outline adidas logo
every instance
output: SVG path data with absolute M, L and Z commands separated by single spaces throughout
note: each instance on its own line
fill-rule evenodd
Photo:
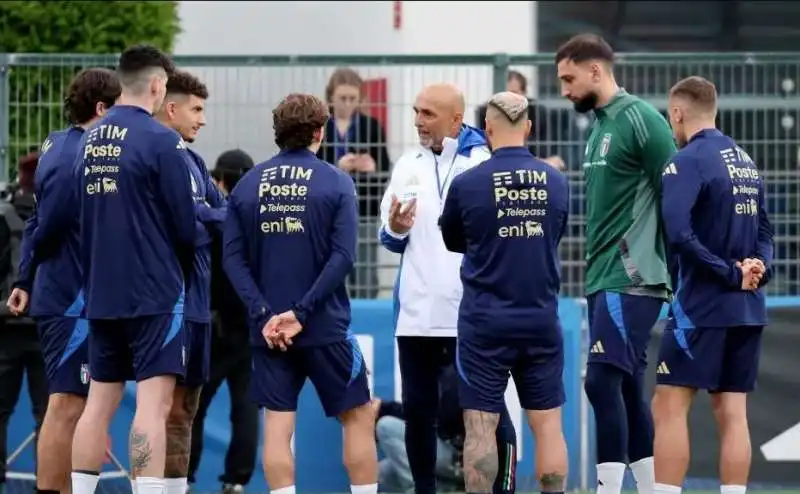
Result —
M 590 353 L 595 354 L 601 354 L 605 353 L 604 348 L 601 341 L 597 341 L 597 342 L 593 344 L 590 348 Z
M 677 169 L 675 164 L 673 163 L 669 163 L 671 164 L 667 165 L 663 172 L 662 176 L 671 175 L 676 175 L 677 173 Z
M 656 372 L 656 374 L 667 375 L 671 374 L 670 373 L 669 369 L 665 362 L 662 361 L 657 367 Z

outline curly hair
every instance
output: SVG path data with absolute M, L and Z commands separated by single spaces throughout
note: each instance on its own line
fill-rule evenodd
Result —
M 64 109 L 67 120 L 74 125 L 84 124 L 97 116 L 96 109 L 98 103 L 103 103 L 107 109 L 113 105 L 121 92 L 120 82 L 114 71 L 103 68 L 90 68 L 82 71 L 73 79 L 68 88 L 64 102 Z
M 273 126 L 275 134 L 275 142 L 281 150 L 303 149 L 308 147 L 314 142 L 314 133 L 321 129 L 326 123 L 329 117 L 327 105 L 317 97 L 309 94 L 292 93 L 282 100 L 278 106 L 273 110 Z
M 192 95 L 204 100 L 209 98 L 209 92 L 205 84 L 198 78 L 192 74 L 181 70 L 177 70 L 170 75 L 166 86 L 168 95 L 178 94 L 183 95 Z

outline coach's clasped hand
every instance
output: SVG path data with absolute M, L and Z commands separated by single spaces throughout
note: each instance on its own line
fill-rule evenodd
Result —
M 11 313 L 17 316 L 22 315 L 27 309 L 29 301 L 29 293 L 20 288 L 14 288 L 11 293 L 6 304 Z
M 763 263 L 760 259 L 747 258 L 740 262 L 737 262 L 735 266 L 742 270 L 742 290 L 754 290 L 758 289 L 759 284 L 765 272 L 765 267 Z
M 278 348 L 282 351 L 286 351 L 293 344 L 292 339 L 302 331 L 302 326 L 293 311 L 286 311 L 286 312 L 273 316 L 265 325 L 262 331 L 262 335 L 270 349 Z
M 392 195 L 392 201 L 389 214 L 388 224 L 391 232 L 401 235 L 405 235 L 413 226 L 416 213 L 416 200 L 415 198 L 405 203 L 401 202 L 395 195 Z

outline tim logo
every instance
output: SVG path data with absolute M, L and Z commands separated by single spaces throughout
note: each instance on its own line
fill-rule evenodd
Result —
M 90 378 L 89 364 L 81 364 L 80 371 L 80 377 L 81 383 L 85 385 L 89 384 Z

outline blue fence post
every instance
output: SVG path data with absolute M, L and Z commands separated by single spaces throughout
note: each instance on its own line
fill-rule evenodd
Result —
M 0 180 L 7 182 L 9 178 L 9 167 L 8 162 L 9 158 L 10 120 L 10 85 L 9 81 L 10 67 L 10 58 L 8 54 L 4 53 L 0 53 Z

